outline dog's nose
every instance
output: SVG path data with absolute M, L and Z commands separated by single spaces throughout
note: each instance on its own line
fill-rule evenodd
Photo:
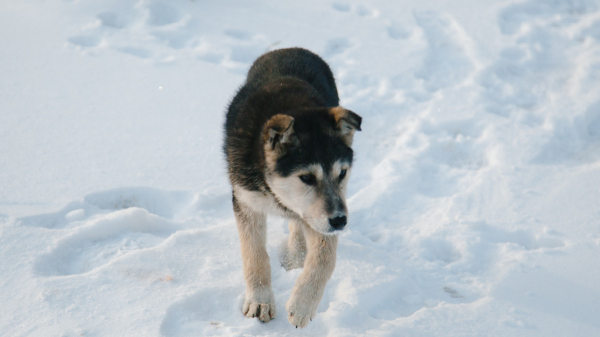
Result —
M 336 230 L 342 230 L 345 226 L 347 222 L 347 217 L 345 216 L 337 216 L 339 217 L 331 218 L 330 217 L 329 222 L 332 228 L 333 228 Z

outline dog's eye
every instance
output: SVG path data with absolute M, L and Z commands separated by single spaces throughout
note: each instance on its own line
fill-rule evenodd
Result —
M 345 178 L 347 171 L 348 170 L 344 169 L 340 172 L 339 179 L 341 181 Z
M 300 180 L 306 184 L 309 185 L 315 185 L 316 183 L 316 177 L 312 174 L 305 174 L 300 176 L 299 175 Z

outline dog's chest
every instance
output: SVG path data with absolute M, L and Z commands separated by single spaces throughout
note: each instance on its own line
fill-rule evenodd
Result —
M 233 191 L 236 199 L 249 207 L 256 212 L 263 213 L 272 214 L 284 217 L 289 217 L 292 215 L 290 211 L 282 208 L 272 195 L 258 191 L 251 191 L 239 186 L 234 186 Z

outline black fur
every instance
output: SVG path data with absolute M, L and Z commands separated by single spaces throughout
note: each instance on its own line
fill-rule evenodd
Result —
M 228 163 L 230 180 L 233 185 L 239 185 L 250 191 L 269 191 L 264 175 L 265 169 L 263 129 L 270 118 L 277 114 L 283 114 L 294 117 L 293 129 L 299 143 L 287 150 L 286 154 L 277 160 L 277 173 L 283 176 L 291 174 L 296 168 L 313 163 L 321 163 L 327 171 L 336 160 L 342 159 L 351 164 L 353 152 L 333 131 L 337 123 L 328 108 L 339 106 L 339 99 L 333 75 L 328 65 L 318 56 L 307 50 L 299 48 L 291 48 L 273 51 L 263 55 L 256 60 L 249 71 L 246 83 L 241 87 L 228 108 L 225 125 L 225 137 L 224 149 Z

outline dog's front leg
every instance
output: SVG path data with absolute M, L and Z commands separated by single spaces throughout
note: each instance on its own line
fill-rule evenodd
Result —
M 318 305 L 324 293 L 325 287 L 333 272 L 335 267 L 337 243 L 337 236 L 329 235 L 325 235 L 315 231 L 308 224 L 302 223 L 303 231 L 305 235 L 307 247 L 307 254 L 304 263 L 304 270 L 297 280 L 292 292 L 291 296 L 286 305 L 288 315 L 288 319 L 293 326 L 304 328 L 316 314 Z
M 258 317 L 262 322 L 267 322 L 276 317 L 276 312 L 274 296 L 271 285 L 271 270 L 269 257 L 266 250 L 266 214 L 256 212 L 234 198 L 233 202 L 235 215 L 241 244 L 241 249 L 246 286 L 245 301 L 243 305 L 242 312 L 247 318 Z
M 306 242 L 303 231 L 303 225 L 300 220 L 290 219 L 289 222 L 289 230 L 290 232 L 288 240 L 282 242 L 280 249 L 280 261 L 283 267 L 288 271 L 297 268 L 301 268 L 303 267 L 306 254 Z

